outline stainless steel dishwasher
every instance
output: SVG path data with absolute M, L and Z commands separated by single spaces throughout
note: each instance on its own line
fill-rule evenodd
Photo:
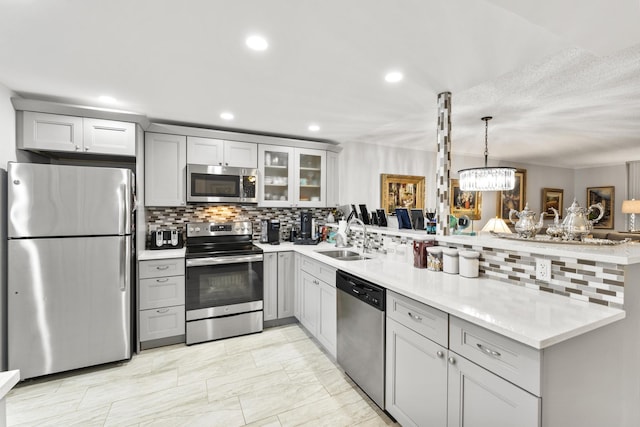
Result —
M 337 298 L 337 362 L 347 374 L 380 408 L 384 409 L 385 373 L 385 300 L 386 292 L 384 288 L 339 270 L 336 274 Z

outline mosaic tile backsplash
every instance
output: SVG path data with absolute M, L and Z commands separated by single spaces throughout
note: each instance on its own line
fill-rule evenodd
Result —
M 188 222 L 226 222 L 236 220 L 250 220 L 253 224 L 253 239 L 259 239 L 261 228 L 260 219 L 279 219 L 281 224 L 281 240 L 289 240 L 291 227 L 297 224 L 299 227 L 300 212 L 305 211 L 312 212 L 314 219 L 324 222 L 332 208 L 267 208 L 250 205 L 220 205 L 195 204 L 183 207 L 146 207 L 147 241 L 151 232 L 164 228 L 176 228 L 183 232 Z
M 447 243 L 446 246 L 467 250 L 471 249 L 480 252 L 480 274 L 507 283 L 549 292 L 584 301 L 610 306 L 616 308 L 623 308 L 625 271 L 623 265 L 601 262 L 582 260 L 577 258 L 552 256 L 509 251 L 487 247 L 477 247 L 469 245 L 460 245 Z M 551 279 L 549 283 L 536 280 L 535 268 L 536 258 L 551 259 Z

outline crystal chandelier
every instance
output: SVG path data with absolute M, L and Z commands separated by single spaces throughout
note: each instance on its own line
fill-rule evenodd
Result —
M 516 169 L 508 167 L 487 167 L 488 151 L 488 121 L 493 118 L 489 116 L 481 118 L 485 123 L 485 149 L 484 154 L 485 162 L 484 167 L 471 168 L 465 169 L 459 171 L 459 183 L 461 191 L 497 191 L 510 190 L 515 187 L 515 173 Z

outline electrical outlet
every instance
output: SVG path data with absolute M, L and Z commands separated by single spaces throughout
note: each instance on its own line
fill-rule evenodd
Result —
M 550 282 L 551 276 L 551 260 L 548 259 L 536 258 L 536 279 L 542 281 L 546 282 Z

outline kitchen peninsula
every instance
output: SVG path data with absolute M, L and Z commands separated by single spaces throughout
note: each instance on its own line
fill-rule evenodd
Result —
M 448 342 L 439 343 L 438 354 L 449 354 L 440 362 L 449 364 L 449 411 L 452 405 L 452 384 L 458 384 L 457 394 L 468 401 L 455 403 L 459 415 L 474 410 L 464 407 L 482 394 L 474 394 L 472 384 L 487 374 L 506 385 L 500 391 L 509 394 L 510 387 L 519 392 L 525 391 L 529 413 L 538 414 L 539 418 L 524 415 L 522 425 L 563 426 L 634 425 L 640 416 L 636 402 L 640 400 L 640 344 L 637 338 L 640 322 L 639 291 L 633 284 L 640 271 L 640 244 L 628 243 L 613 247 L 582 247 L 507 241 L 490 236 L 436 236 L 439 245 L 471 248 L 481 251 L 481 268 L 484 274 L 475 279 L 415 268 L 406 259 L 400 260 L 392 255 L 374 254 L 372 259 L 356 261 L 339 261 L 321 254 L 333 246 L 301 247 L 284 243 L 277 246 L 261 245 L 266 253 L 273 251 L 294 251 L 298 256 L 314 260 L 383 286 L 410 308 L 436 310 L 449 320 Z M 553 262 L 552 283 L 558 277 L 577 289 L 572 291 L 562 290 L 556 284 L 527 283 L 524 278 L 535 283 L 535 269 L 532 274 L 528 258 L 549 258 Z M 390 393 L 390 349 L 394 338 L 390 334 L 390 307 L 387 303 L 387 408 L 403 425 L 407 424 L 393 410 L 393 397 Z M 501 408 L 489 400 L 478 402 L 489 410 Z M 600 293 L 610 301 L 589 297 L 590 293 Z M 501 361 L 490 353 L 497 349 L 503 356 Z M 423 364 L 411 368 L 417 377 Z M 496 260 L 500 258 L 507 268 L 501 268 Z M 482 367 L 482 375 L 470 371 Z M 503 271 L 500 276 L 490 269 Z M 457 414 L 449 412 L 450 419 Z

